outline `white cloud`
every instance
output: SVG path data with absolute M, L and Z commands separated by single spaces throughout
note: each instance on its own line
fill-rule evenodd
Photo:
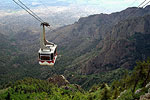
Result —
M 41 4 L 37 2 L 32 2 L 32 4 L 33 6 Z
M 120 11 L 127 8 L 128 7 L 133 6 L 137 6 L 142 2 L 144 1 L 142 0 L 53 0 L 53 2 L 56 2 L 60 1 L 65 2 L 70 4 L 66 6 L 51 6 L 51 5 L 47 7 L 49 8 L 47 12 L 46 10 L 48 9 L 44 8 L 35 8 L 35 12 L 36 10 L 39 14 L 40 13 L 44 12 L 43 15 L 45 14 L 54 13 L 60 13 L 68 11 L 70 12 L 72 11 L 76 12 L 80 11 L 79 15 L 75 15 L 78 16 L 79 16 L 81 12 L 81 11 L 85 13 L 83 14 L 87 13 L 87 15 L 91 14 L 102 13 L 110 13 L 118 11 Z M 52 2 L 51 0 L 43 0 L 43 4 L 45 2 Z M 36 3 L 36 1 L 32 3 L 32 5 L 36 5 L 40 3 Z M 22 13 L 18 12 L 21 14 L 23 14 L 26 12 L 21 11 Z M 8 15 L 11 13 L 7 13 L 4 15 Z M 78 14 L 77 12 L 76 14 Z
M 127 7 L 131 7 L 133 6 L 137 7 L 140 3 L 144 1 L 145 0 L 55 0 L 57 1 L 61 1 L 69 3 L 72 5 L 76 5 L 77 7 L 85 5 L 87 6 L 91 6 L 98 9 L 103 9 L 103 12 L 108 13 L 117 12 L 115 11 L 120 11 L 127 8 Z

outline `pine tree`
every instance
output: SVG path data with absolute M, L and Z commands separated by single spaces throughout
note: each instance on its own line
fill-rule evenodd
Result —
M 145 86 L 146 85 L 150 75 L 150 58 L 148 58 L 146 64 L 147 62 L 147 70 L 148 68 L 147 72 L 146 77 L 142 85 L 143 86 Z M 145 67 L 145 69 L 146 69 L 146 68 Z
M 134 80 L 134 85 L 132 91 L 133 94 L 135 90 L 138 83 L 141 78 L 142 77 L 143 77 L 142 73 L 143 69 L 143 65 L 144 65 L 140 60 L 138 63 L 137 61 L 137 66 L 136 66 L 132 75 L 132 77 Z
M 111 98 L 111 93 L 109 88 L 107 84 L 105 84 L 105 88 L 104 86 L 102 93 L 101 94 L 101 100 L 110 100 Z
M 9 91 L 5 99 L 8 100 L 12 100 L 10 98 L 10 94 Z
M 120 93 L 118 88 L 114 88 L 116 89 L 114 90 L 112 99 L 114 100 L 115 99 L 119 96 Z

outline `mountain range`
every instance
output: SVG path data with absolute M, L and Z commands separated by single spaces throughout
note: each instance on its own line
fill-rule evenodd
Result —
M 1 32 L 0 33 L 0 45 L 1 49 L 0 54 L 0 68 L 2 69 L 0 73 L 0 84 L 4 84 L 10 81 L 21 79 L 24 77 L 32 77 L 36 78 L 45 79 L 56 74 L 62 74 L 72 83 L 76 83 L 80 85 L 85 88 L 88 88 L 94 84 L 101 82 L 110 82 L 115 79 L 117 79 L 123 75 L 125 69 L 132 70 L 136 61 L 141 60 L 145 60 L 150 55 L 149 51 L 150 39 L 149 40 L 150 24 L 150 5 L 145 8 L 135 8 L 137 7 L 128 8 L 120 12 L 109 14 L 101 14 L 91 15 L 87 17 L 80 18 L 78 21 L 73 24 L 64 26 L 52 31 L 48 31 L 46 38 L 50 41 L 55 42 L 58 46 L 58 58 L 54 67 L 44 66 L 39 66 L 37 60 L 38 56 L 37 52 L 40 47 L 39 42 L 39 37 L 40 33 L 39 29 L 35 28 L 28 28 L 18 29 L 17 25 L 15 22 L 11 25 L 12 29 L 10 31 L 9 25 L 0 25 Z M 23 24 L 29 24 L 28 22 Z

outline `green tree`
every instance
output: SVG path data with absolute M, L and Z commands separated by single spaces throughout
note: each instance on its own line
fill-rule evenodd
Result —
M 107 84 L 105 84 L 105 88 L 104 86 L 102 93 L 101 91 L 101 100 L 110 100 L 111 98 L 111 92 Z
M 144 69 L 147 71 L 145 80 L 144 81 L 142 85 L 143 86 L 145 86 L 147 84 L 150 74 L 150 58 L 148 58 L 146 62 L 147 63 L 146 66 L 147 68 Z
M 113 92 L 112 98 L 113 100 L 117 98 L 119 96 L 120 92 L 118 88 L 115 88 L 115 90 Z
M 143 62 L 139 61 L 137 62 L 137 66 L 135 66 L 132 76 L 131 76 L 134 81 L 133 90 L 132 88 L 132 92 L 133 94 L 135 90 L 138 83 L 144 76 L 143 71 L 144 67 L 146 64 L 146 63 L 144 60 Z

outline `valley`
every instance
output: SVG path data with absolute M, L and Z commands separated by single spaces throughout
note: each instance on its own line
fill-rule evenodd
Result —
M 40 47 L 39 42 L 39 38 L 41 30 L 39 24 L 32 19 L 28 16 L 24 15 L 21 17 L 13 16 L 15 17 L 6 17 L 0 18 L 0 49 L 1 47 L 0 54 L 0 69 L 1 67 L 0 76 L 1 77 L 0 82 L 1 88 L 7 83 L 22 79 L 28 77 L 36 78 L 45 80 L 52 76 L 57 75 L 63 75 L 73 84 L 79 84 L 83 89 L 88 90 L 95 84 L 97 84 L 105 82 L 109 84 L 116 79 L 120 79 L 124 74 L 126 69 L 130 72 L 136 64 L 136 61 L 140 60 L 144 60 L 148 58 L 150 54 L 149 53 L 150 47 L 149 49 L 150 38 L 149 40 L 150 25 L 149 27 L 150 21 L 150 5 L 145 8 L 135 8 L 137 7 L 128 8 L 120 12 L 109 14 L 99 14 L 91 15 L 87 17 L 83 17 L 74 23 L 73 22 L 78 19 L 71 19 L 64 27 L 64 21 L 61 22 L 57 20 L 59 23 L 54 22 L 56 25 L 57 29 L 51 31 L 47 29 L 46 38 L 50 41 L 55 42 L 58 46 L 58 58 L 56 63 L 54 67 L 44 66 L 40 66 L 38 63 L 38 51 Z

